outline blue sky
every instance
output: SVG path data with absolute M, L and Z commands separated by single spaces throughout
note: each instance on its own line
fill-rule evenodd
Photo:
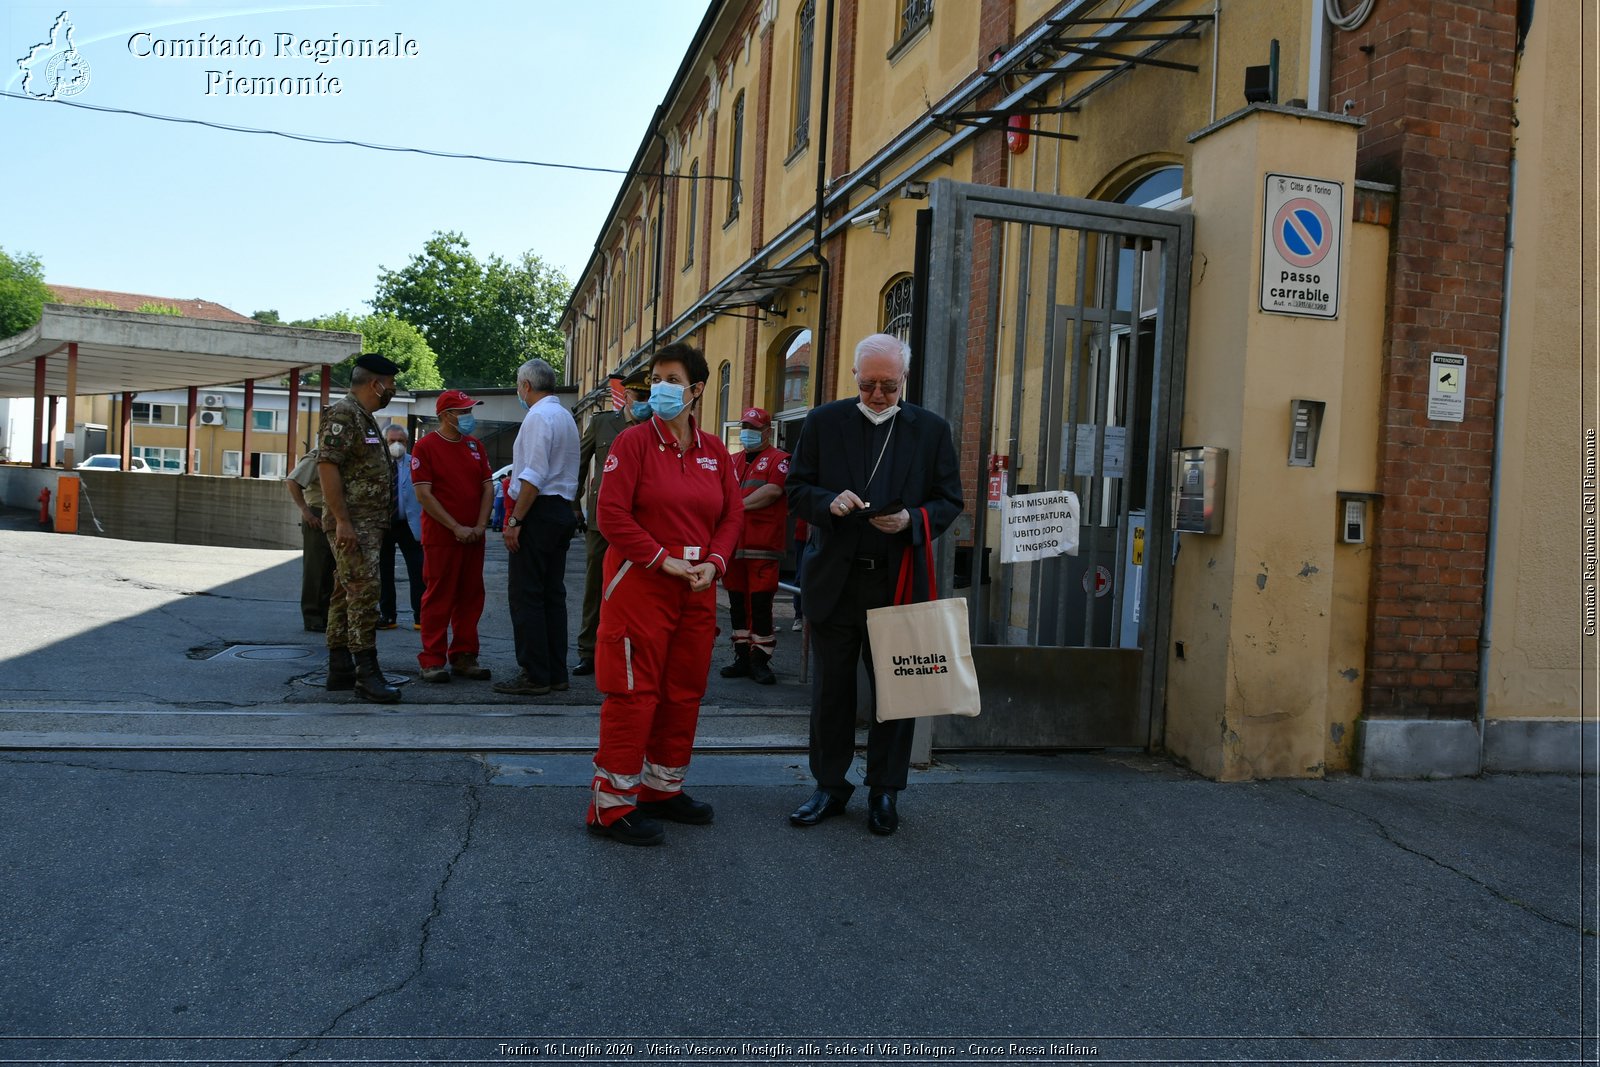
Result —
M 398 269 L 435 230 L 459 230 L 477 254 L 511 258 L 531 249 L 575 279 L 622 181 L 620 176 L 380 152 L 209 129 L 0 97 L 0 131 L 9 165 L 0 206 L 0 248 L 40 255 L 48 282 L 215 301 L 246 314 L 273 307 L 287 320 L 342 310 L 364 312 L 381 266 Z M 89 85 L 70 100 L 106 107 L 389 145 L 625 169 L 706 8 L 704 0 L 479 0 L 314 4 L 168 2 L 69 5 L 75 45 L 89 67 Z M 0 87 L 21 92 L 17 61 L 49 36 L 63 5 L 8 1 L 0 12 Z M 400 38 L 416 41 L 413 57 L 314 59 L 275 55 L 281 33 L 300 40 Z M 339 78 L 339 95 L 249 96 L 223 93 L 208 69 L 246 77 Z M 163 57 L 154 42 L 203 38 L 260 41 L 263 56 Z

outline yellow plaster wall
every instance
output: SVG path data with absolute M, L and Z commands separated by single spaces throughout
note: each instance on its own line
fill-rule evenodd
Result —
M 1354 192 L 1355 130 L 1346 124 L 1257 111 L 1211 133 L 1194 146 L 1192 178 L 1196 224 L 1182 443 L 1228 448 L 1226 514 L 1220 536 L 1185 534 L 1174 576 L 1172 639 L 1186 646 L 1183 660 L 1170 653 L 1167 699 L 1167 748 L 1202 772 L 1221 779 L 1317 775 L 1324 769 L 1329 698 L 1326 668 L 1332 637 L 1334 549 L 1348 310 L 1330 322 L 1259 312 L 1262 176 L 1274 170 L 1344 182 L 1346 278 L 1349 274 L 1350 214 Z M 1289 402 L 1294 397 L 1328 402 L 1316 467 L 1288 467 Z
M 853 121 L 850 166 L 854 170 L 967 78 L 987 57 L 976 56 L 981 5 L 976 2 L 936 4 L 932 22 L 922 35 L 891 60 L 885 59 L 897 36 L 899 4 L 880 0 L 861 0 L 858 12 Z
M 1573 718 L 1579 714 L 1582 658 L 1587 652 L 1593 671 L 1593 639 L 1581 643 L 1581 580 L 1583 415 L 1573 397 L 1580 373 L 1578 354 L 1585 303 L 1592 319 L 1596 294 L 1580 290 L 1577 266 L 1583 255 L 1581 237 L 1571 218 L 1583 192 L 1578 149 L 1582 100 L 1574 90 L 1574 71 L 1595 63 L 1594 41 L 1583 41 L 1579 4 L 1539 4 L 1517 73 L 1515 143 L 1516 181 L 1514 249 L 1501 460 L 1489 672 L 1484 681 L 1487 715 L 1492 718 Z
M 1085 99 L 1078 114 L 1037 119 L 1041 129 L 1079 135 L 1075 143 L 1034 137 L 1027 151 L 1011 157 L 1011 185 L 1040 191 L 1099 198 L 1113 195 L 1130 180 L 1160 165 L 1185 162 L 1188 135 L 1243 107 L 1243 67 L 1267 64 L 1266 41 L 1280 39 L 1280 103 L 1305 94 L 1299 42 L 1307 30 L 1308 4 L 1263 0 L 1229 0 L 1215 29 L 1202 24 L 1199 40 L 1174 43 L 1161 50 L 1157 59 L 1196 65 L 1197 74 L 1148 66 L 1116 77 Z M 1050 92 L 1050 103 L 1062 103 L 1104 74 L 1085 74 Z M 1192 3 L 1164 9 L 1162 14 L 1211 13 L 1212 3 Z M 1031 25 L 1033 10 L 1019 5 L 1018 28 Z M 1212 98 L 1213 45 L 1218 49 L 1215 106 Z M 1118 6 L 1107 4 L 1095 13 L 1109 16 Z M 1034 4 L 1043 14 L 1056 4 Z

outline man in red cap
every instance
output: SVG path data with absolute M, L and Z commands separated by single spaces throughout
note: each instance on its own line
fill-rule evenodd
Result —
M 452 674 L 471 679 L 489 679 L 490 671 L 478 664 L 478 625 L 485 599 L 483 576 L 486 531 L 493 500 L 492 474 L 483 445 L 472 434 L 476 424 L 472 409 L 480 403 L 460 390 L 446 390 L 436 400 L 439 428 L 416 442 L 411 458 L 412 482 L 423 509 L 422 536 L 425 591 L 421 611 L 422 649 L 418 657 L 424 681 L 449 682 Z
M 769 664 L 777 646 L 772 611 L 787 534 L 787 503 L 784 492 L 789 466 L 789 454 L 772 447 L 771 416 L 766 410 L 753 406 L 742 414 L 740 440 L 744 450 L 733 457 L 735 475 L 743 495 L 744 527 L 734 557 L 723 578 L 729 598 L 735 660 L 719 672 L 724 677 L 746 677 L 767 686 L 777 682 Z

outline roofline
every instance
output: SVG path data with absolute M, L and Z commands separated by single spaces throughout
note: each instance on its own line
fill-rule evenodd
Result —
M 703 50 L 700 44 L 715 22 L 727 0 L 711 0 L 707 9 L 661 102 L 656 108 L 641 140 L 639 148 L 622 181 L 615 199 L 605 215 L 590 256 L 575 278 L 573 288 L 560 320 L 564 322 L 572 312 L 580 283 L 589 273 L 599 256 L 612 220 L 629 192 L 632 179 L 647 153 L 648 147 L 657 134 L 657 127 L 662 117 L 669 112 L 671 104 L 687 79 L 694 62 Z

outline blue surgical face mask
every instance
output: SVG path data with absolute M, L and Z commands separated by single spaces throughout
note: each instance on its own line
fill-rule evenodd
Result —
M 469 414 L 458 416 L 457 425 L 458 432 L 465 435 L 473 433 L 476 425 L 476 420 L 474 415 Z
M 517 394 L 518 402 L 523 410 L 528 410 L 531 406 L 527 400 L 522 395 L 520 388 L 519 387 Z
M 655 414 L 669 421 L 681 413 L 685 406 L 685 386 L 668 382 L 657 382 L 652 385 L 650 393 L 650 405 Z
M 748 451 L 753 451 L 759 448 L 761 444 L 763 434 L 759 431 L 746 429 L 742 429 L 739 435 L 739 439 L 742 446 Z
M 652 413 L 652 407 L 649 401 L 635 401 L 630 404 L 630 411 L 632 418 L 636 421 L 642 421 L 650 417 Z

